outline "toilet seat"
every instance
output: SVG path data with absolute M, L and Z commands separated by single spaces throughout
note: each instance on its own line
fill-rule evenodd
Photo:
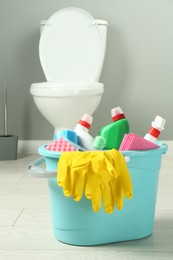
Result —
M 30 91 L 33 96 L 50 97 L 61 97 L 81 96 L 90 96 L 99 95 L 103 93 L 104 91 L 104 86 L 102 83 L 98 82 L 94 82 L 89 84 L 87 83 L 64 83 L 42 82 L 40 83 L 33 83 L 31 86 Z
M 102 38 L 99 29 L 95 20 L 90 14 L 78 8 L 66 8 L 58 11 L 51 16 L 47 22 L 42 32 L 40 40 L 39 49 L 40 61 L 47 81 L 54 82 L 68 82 L 73 83 L 86 82 L 88 83 L 97 81 L 102 64 Z M 62 83 L 59 87 L 65 87 Z M 92 87 L 89 83 L 88 88 Z

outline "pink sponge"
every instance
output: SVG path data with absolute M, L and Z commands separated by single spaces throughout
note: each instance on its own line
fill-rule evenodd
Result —
M 75 149 L 69 142 L 64 139 L 65 138 L 60 137 L 59 139 L 48 145 L 47 145 L 46 149 L 49 150 L 57 152 L 70 151 L 76 151 L 76 147 Z
M 142 137 L 132 133 L 128 134 L 125 134 L 120 147 L 119 149 L 120 151 L 133 150 L 145 150 L 154 149 L 160 147 L 157 144 L 153 143 L 150 141 L 146 140 Z

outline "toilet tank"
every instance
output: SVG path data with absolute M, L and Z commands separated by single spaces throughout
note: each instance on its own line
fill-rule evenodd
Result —
M 108 22 L 105 20 L 97 19 L 95 20 L 100 30 L 100 31 L 102 38 L 103 43 L 102 47 L 103 45 L 102 52 L 102 59 L 101 63 L 102 61 L 100 72 L 98 74 L 98 78 L 100 78 L 101 73 L 104 61 L 106 49 L 107 36 L 107 32 Z M 43 30 L 45 25 L 46 25 L 47 21 L 48 20 L 42 20 L 40 23 L 40 34 L 41 34 Z

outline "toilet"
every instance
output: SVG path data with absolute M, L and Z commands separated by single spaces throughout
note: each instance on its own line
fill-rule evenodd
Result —
M 86 113 L 92 115 L 97 108 L 101 100 L 104 89 L 104 85 L 99 80 L 103 65 L 106 47 L 107 23 L 105 20 L 96 20 L 88 13 L 82 9 L 69 7 L 62 9 L 53 14 L 48 20 L 41 24 L 41 33 L 39 45 L 39 55 L 42 68 L 47 81 L 48 82 L 34 83 L 31 85 L 30 92 L 38 109 L 42 114 L 54 128 L 55 133 L 65 129 L 73 129 L 81 117 Z

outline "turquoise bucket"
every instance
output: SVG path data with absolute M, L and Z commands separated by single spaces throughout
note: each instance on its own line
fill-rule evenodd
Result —
M 48 183 L 50 195 L 50 201 L 53 225 L 54 235 L 56 239 L 68 244 L 84 246 L 97 245 L 129 240 L 140 239 L 149 236 L 153 231 L 155 210 L 157 194 L 159 174 L 162 154 L 166 153 L 167 149 L 167 144 L 162 144 L 159 148 L 146 151 L 127 151 L 123 152 L 124 156 L 129 158 L 129 160 L 127 164 L 131 177 L 133 185 L 133 197 L 130 201 L 125 199 L 124 205 L 122 210 L 117 210 L 116 207 L 112 214 L 107 214 L 102 207 L 98 213 L 95 213 L 92 208 L 91 201 L 84 196 L 82 198 L 79 202 L 75 202 L 72 198 L 68 198 L 64 196 L 62 188 L 57 185 L 57 182 L 55 174 L 57 170 L 57 166 L 60 154 L 46 150 L 44 146 L 39 147 L 39 152 L 44 158 L 46 165 L 47 175 L 42 176 L 48 178 Z

